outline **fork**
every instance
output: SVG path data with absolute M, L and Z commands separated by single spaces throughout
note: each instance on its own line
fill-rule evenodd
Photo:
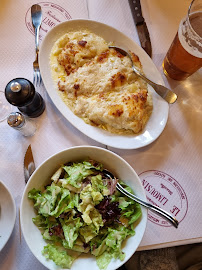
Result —
M 133 70 L 138 76 L 144 80 L 150 85 L 153 87 L 153 88 L 157 93 L 159 95 L 170 104 L 173 104 L 177 99 L 177 95 L 172 91 L 166 87 L 162 85 L 157 84 L 150 80 L 146 77 L 136 68 L 134 64 L 131 56 L 129 52 L 124 49 L 121 48 L 116 46 L 109 46 L 109 48 L 112 48 L 116 50 L 122 54 L 122 55 L 127 56 L 128 56 L 131 61 Z
M 116 187 L 117 190 L 122 193 L 126 196 L 140 204 L 145 207 L 149 209 L 155 213 L 166 219 L 168 222 L 176 228 L 178 228 L 179 223 L 177 219 L 176 219 L 172 216 L 166 211 L 159 207 L 149 203 L 145 201 L 144 201 L 133 194 L 129 192 L 124 188 L 123 188 L 121 184 L 117 182 Z M 117 179 L 111 172 L 106 169 L 105 169 L 102 171 L 107 178 L 112 179 Z
M 33 5 L 32 4 L 31 11 L 32 23 L 35 30 L 35 43 L 36 57 L 34 62 L 33 63 L 33 82 L 35 86 L 40 86 L 42 82 L 42 80 L 40 72 L 38 60 L 39 46 L 39 31 L 42 21 L 42 15 L 41 6 L 37 4 Z

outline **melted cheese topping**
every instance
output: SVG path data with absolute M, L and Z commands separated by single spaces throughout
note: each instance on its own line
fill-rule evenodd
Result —
M 57 84 L 57 88 L 63 100 L 76 115 L 81 118 L 87 123 L 93 125 L 103 128 L 113 133 L 124 134 L 136 134 L 141 132 L 149 118 L 152 111 L 152 102 L 151 95 L 148 95 L 147 84 L 132 71 L 130 59 L 113 49 L 109 49 L 107 43 L 103 38 L 85 30 L 86 31 L 71 32 L 66 34 L 56 41 L 51 51 L 50 62 L 53 80 Z M 135 65 L 141 70 L 142 67 L 138 57 L 132 52 L 132 58 Z

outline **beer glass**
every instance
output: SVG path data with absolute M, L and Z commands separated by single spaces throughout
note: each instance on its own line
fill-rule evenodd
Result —
M 180 22 L 179 28 L 177 33 L 169 49 L 163 62 L 163 70 L 166 76 L 176 80 L 182 80 L 188 77 L 199 69 L 202 65 L 202 0 L 193 0 L 189 7 L 187 16 Z

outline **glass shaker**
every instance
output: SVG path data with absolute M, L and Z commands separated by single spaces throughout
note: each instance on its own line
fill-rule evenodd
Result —
M 17 130 L 23 135 L 27 137 L 30 136 L 34 135 L 36 131 L 36 126 L 34 122 L 27 117 L 25 117 L 19 112 L 14 112 L 10 113 L 7 119 L 7 122 L 9 126 Z

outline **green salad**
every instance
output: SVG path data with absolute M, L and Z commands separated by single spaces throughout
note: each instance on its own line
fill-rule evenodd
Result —
M 61 166 L 50 179 L 50 183 L 41 190 L 33 189 L 29 191 L 28 198 L 33 200 L 35 209 L 37 214 L 33 219 L 34 224 L 38 227 L 47 243 L 42 252 L 47 259 L 53 260 L 55 264 L 63 268 L 70 268 L 75 259 L 82 253 L 89 253 L 95 256 L 97 264 L 100 269 L 106 269 L 112 258 L 124 260 L 125 255 L 121 248 L 123 240 L 130 236 L 135 234 L 134 227 L 134 222 L 138 220 L 142 215 L 140 205 L 122 194 L 116 190 L 116 186 L 117 180 L 126 189 L 133 194 L 133 192 L 130 187 L 120 180 L 107 178 L 103 172 L 103 165 L 93 160 L 86 161 L 72 162 Z

